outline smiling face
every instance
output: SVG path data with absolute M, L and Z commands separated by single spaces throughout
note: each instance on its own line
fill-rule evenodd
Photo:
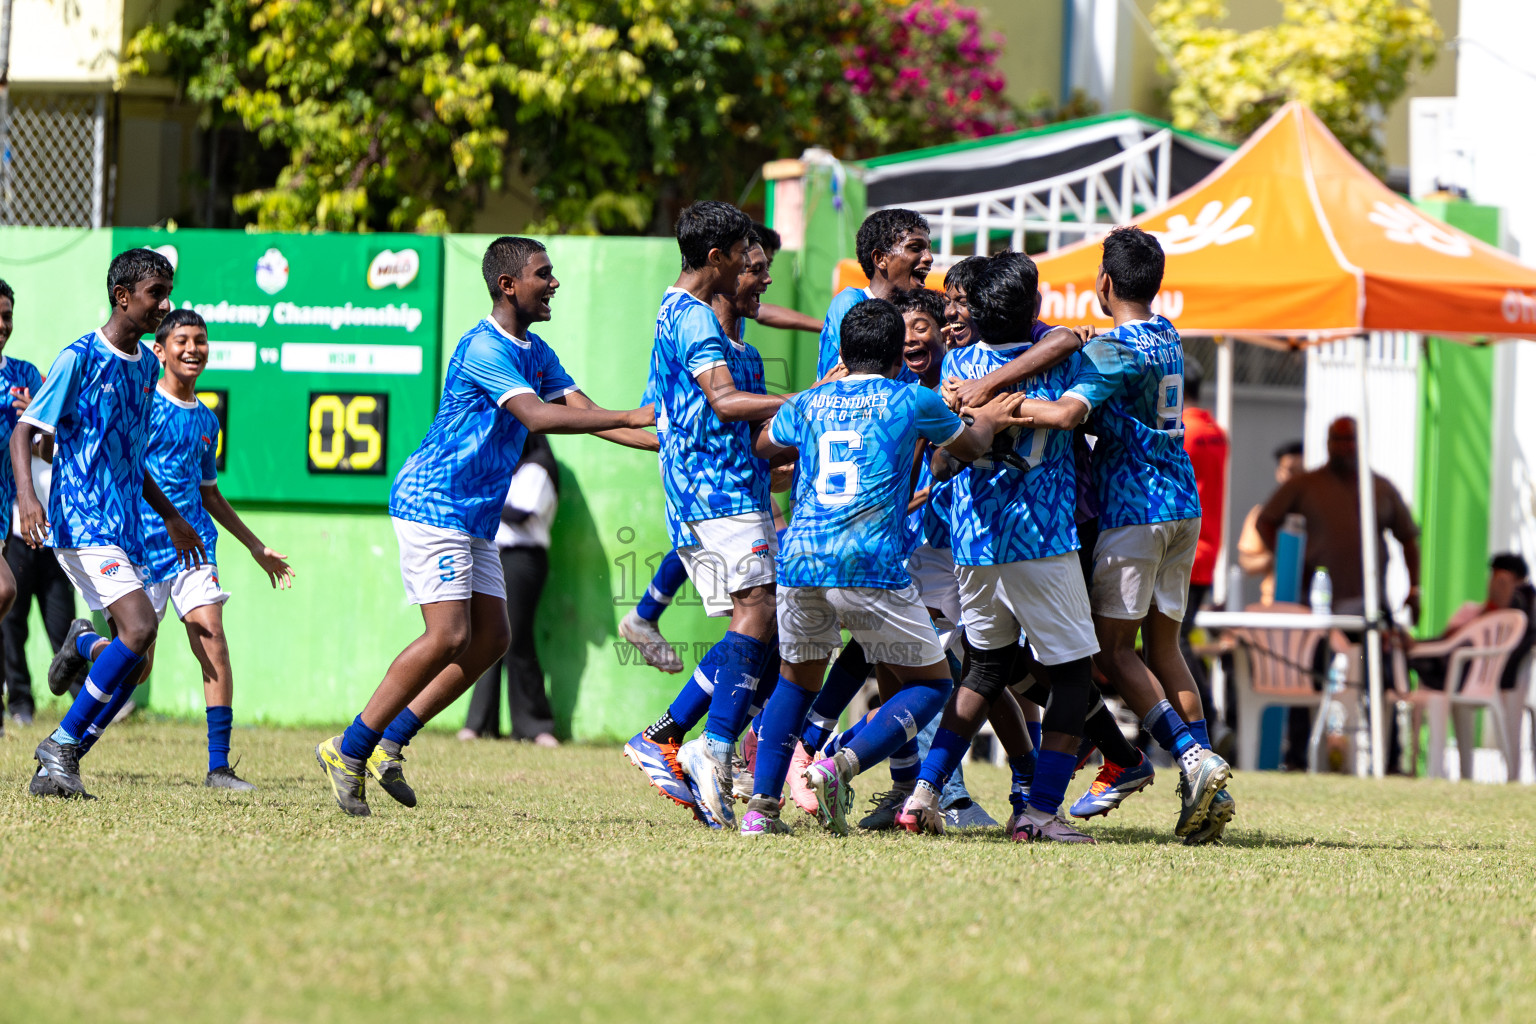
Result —
M 971 311 L 966 302 L 965 290 L 957 285 L 947 285 L 945 292 L 945 314 L 946 318 L 945 333 L 947 343 L 953 348 L 964 347 L 974 342 L 978 338 L 972 322 Z
M 912 311 L 903 314 L 906 332 L 903 350 L 904 365 L 927 384 L 936 382 L 942 363 L 945 347 L 940 326 L 927 313 Z
M 551 302 L 560 285 L 553 274 L 552 263 L 546 252 L 538 251 L 530 256 L 516 278 L 506 275 L 501 276 L 501 287 L 511 300 L 521 320 L 525 323 L 543 322 L 551 319 Z
M 772 282 L 769 270 L 769 260 L 761 245 L 751 245 L 745 253 L 743 269 L 737 280 L 736 290 L 733 300 L 733 306 L 738 316 L 755 320 L 760 308 L 762 295 Z
M 174 328 L 162 342 L 156 342 L 153 347 L 167 375 L 189 385 L 194 383 L 207 364 L 209 348 L 206 329 L 195 325 L 185 325 Z
M 925 286 L 927 274 L 931 270 L 933 259 L 929 233 L 923 229 L 906 233 L 890 251 L 881 250 L 874 252 L 874 262 L 877 269 L 883 273 L 895 288 L 903 290 L 919 289 Z
M 169 300 L 173 285 L 169 278 L 154 276 L 140 281 L 131 288 L 121 285 L 116 286 L 113 291 L 114 302 L 125 314 L 131 326 L 139 332 L 138 337 L 154 333 L 171 308 Z
M 711 249 L 708 255 L 709 265 L 717 270 L 719 278 L 716 294 L 734 298 L 747 262 L 748 240 L 744 238 L 732 244 L 729 250 Z

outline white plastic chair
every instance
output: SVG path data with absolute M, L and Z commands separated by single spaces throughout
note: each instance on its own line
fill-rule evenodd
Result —
M 1498 686 L 1509 654 L 1518 646 L 1527 628 L 1527 616 L 1519 610 L 1509 609 L 1485 613 L 1442 640 L 1413 645 L 1410 657 L 1449 656 L 1445 691 L 1416 688 L 1405 697 L 1427 715 L 1430 727 L 1428 751 L 1430 777 L 1443 777 L 1449 718 L 1454 713 L 1462 780 L 1473 778 L 1475 714 L 1480 708 L 1490 715 L 1496 740 L 1505 759 L 1507 778 L 1514 782 L 1519 776 L 1521 716 L 1527 697 L 1520 686 L 1505 692 Z
M 1315 685 L 1312 669 L 1317 648 L 1329 635 L 1327 629 L 1269 629 L 1244 627 L 1230 630 L 1230 635 L 1239 642 L 1234 650 L 1235 685 L 1238 725 L 1238 758 L 1240 770 L 1256 770 L 1263 712 L 1268 706 L 1309 707 L 1320 717 L 1324 715 L 1330 696 Z M 1298 603 L 1252 604 L 1245 611 L 1274 613 L 1307 614 L 1311 609 Z M 1319 756 L 1318 730 L 1314 729 L 1308 753 L 1309 770 L 1317 771 Z

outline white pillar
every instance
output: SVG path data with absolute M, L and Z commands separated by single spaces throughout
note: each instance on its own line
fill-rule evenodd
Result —
M 1357 364 L 1359 376 L 1361 414 L 1357 420 L 1357 436 L 1360 526 L 1362 554 L 1364 616 L 1366 620 L 1366 667 L 1370 705 L 1371 759 L 1373 776 L 1379 779 L 1385 775 L 1384 689 L 1382 675 L 1382 648 L 1380 632 L 1380 598 L 1376 516 L 1374 496 L 1374 478 L 1370 467 L 1369 424 L 1370 420 L 1367 365 L 1370 338 L 1364 337 L 1357 340 Z

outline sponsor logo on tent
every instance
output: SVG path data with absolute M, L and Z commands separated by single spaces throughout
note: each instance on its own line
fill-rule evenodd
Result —
M 1251 236 L 1256 229 L 1251 225 L 1238 223 L 1252 205 L 1252 199 L 1243 195 L 1224 208 L 1221 201 L 1215 199 L 1204 206 L 1192 224 L 1184 214 L 1174 214 L 1168 218 L 1167 227 L 1161 231 L 1151 231 L 1159 240 L 1166 255 L 1188 254 L 1213 245 L 1224 246 Z
M 1472 255 L 1472 246 L 1465 238 L 1433 222 L 1405 203 L 1376 200 L 1368 217 L 1369 221 L 1383 229 L 1388 240 L 1402 244 L 1417 244 L 1447 256 L 1466 258 Z

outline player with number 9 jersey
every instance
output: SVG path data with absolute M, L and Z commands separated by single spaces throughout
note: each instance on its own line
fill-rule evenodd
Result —
M 1098 439 L 1092 458 L 1094 483 L 1104 529 L 1199 518 L 1201 511 L 1192 465 L 1183 447 L 1184 352 L 1175 326 L 1159 314 L 1150 320 L 1124 323 L 1095 338 L 1084 347 L 1085 370 L 1068 392 L 1090 404 Z
M 833 381 L 798 395 L 779 411 L 768 428 L 773 443 L 800 451 L 795 513 L 779 556 L 778 579 L 779 586 L 901 589 L 910 583 L 906 562 L 912 545 L 905 511 L 912 492 L 912 452 L 919 437 L 944 446 L 964 431 L 964 424 L 934 391 L 865 372 Z

